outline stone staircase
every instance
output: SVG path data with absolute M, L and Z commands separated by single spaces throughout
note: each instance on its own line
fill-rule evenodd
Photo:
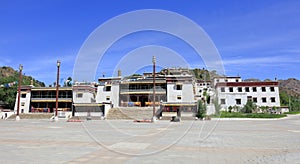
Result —
M 111 108 L 108 113 L 106 117 L 106 119 L 114 120 L 115 119 L 121 119 L 134 120 L 138 120 L 151 119 L 153 115 L 153 108 L 151 107 L 120 107 L 116 108 Z M 159 108 L 155 109 L 158 110 L 158 109 Z
M 50 119 L 53 115 L 53 113 L 20 113 L 19 115 L 20 119 Z M 16 114 L 14 114 L 7 119 L 16 119 Z

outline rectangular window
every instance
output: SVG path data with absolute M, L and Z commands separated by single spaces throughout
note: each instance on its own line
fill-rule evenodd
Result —
M 262 92 L 266 92 L 266 87 L 261 87 Z
M 242 92 L 242 87 L 238 87 L 238 92 Z
M 245 91 L 248 92 L 250 92 L 249 87 L 245 87 Z
M 263 97 L 262 100 L 263 103 L 266 103 L 267 101 L 266 97 Z
M 275 92 L 275 88 L 274 87 L 270 87 L 270 91 L 273 92 Z
M 178 100 L 181 100 L 181 96 L 179 94 L 177 97 Z
M 106 86 L 105 89 L 106 92 L 111 91 L 111 86 Z
M 241 105 L 241 99 L 236 99 L 236 105 Z
M 25 94 L 21 94 L 21 98 L 26 98 L 26 94 L 24 93 Z
M 253 92 L 257 92 L 257 88 L 256 87 L 252 87 Z
M 176 90 L 182 90 L 182 85 L 178 84 L 176 86 Z
M 275 97 L 271 97 L 271 102 L 274 103 L 276 102 Z
M 21 106 L 25 106 L 25 102 L 21 102 Z
M 233 87 L 229 87 L 229 92 L 233 92 Z
M 257 97 L 253 97 L 253 102 L 256 103 L 257 103 Z
M 83 97 L 83 93 L 77 93 L 76 96 L 78 98 L 82 98 Z
M 223 87 L 221 87 L 221 92 L 225 92 L 225 88 Z
M 252 96 L 247 96 L 247 101 L 252 101 Z
M 224 99 L 220 99 L 222 105 L 226 104 L 226 100 Z

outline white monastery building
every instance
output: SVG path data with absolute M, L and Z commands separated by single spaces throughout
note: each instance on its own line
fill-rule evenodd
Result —
M 63 114 L 65 112 L 74 116 L 87 115 L 83 113 L 86 112 L 92 113 L 96 116 L 106 116 L 111 108 L 124 107 L 132 107 L 133 111 L 137 107 L 151 107 L 155 101 L 155 105 L 159 110 L 158 114 L 161 116 L 165 113 L 171 112 L 179 116 L 193 116 L 197 111 L 197 101 L 203 101 L 207 105 L 207 114 L 214 114 L 215 110 L 215 106 L 212 102 L 218 102 L 223 110 L 227 111 L 229 108 L 240 109 L 249 101 L 253 102 L 258 106 L 270 109 L 275 107 L 280 109 L 279 82 L 275 81 L 244 81 L 239 77 L 227 77 L 225 76 L 212 78 L 211 81 L 205 81 L 195 78 L 190 70 L 185 68 L 166 68 L 157 73 L 155 77 L 156 79 L 155 87 L 156 93 L 153 98 L 153 77 L 152 73 L 145 73 L 140 76 L 121 77 L 121 72 L 120 70 L 117 77 L 100 77 L 97 82 L 88 83 L 82 82 L 75 82 L 73 87 L 59 87 L 58 110 Z M 55 112 L 55 87 L 47 87 L 21 86 L 20 113 L 40 112 Z M 16 98 L 15 112 L 17 108 L 17 100 Z
M 242 81 L 240 77 L 219 77 L 214 79 L 215 88 L 217 95 L 218 101 L 221 106 L 223 110 L 228 110 L 229 105 L 232 107 L 236 106 L 242 108 L 249 100 L 253 102 L 258 106 L 262 106 L 271 108 L 274 107 L 280 107 L 279 88 L 279 82 L 275 81 L 254 82 L 250 82 Z

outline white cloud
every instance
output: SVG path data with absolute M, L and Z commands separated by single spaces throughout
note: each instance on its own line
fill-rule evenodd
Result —
M 264 65 L 262 64 L 274 65 L 283 64 L 296 63 L 300 63 L 300 58 L 295 58 L 292 56 L 288 57 L 284 56 L 274 56 L 270 57 L 261 57 L 245 58 L 231 59 L 227 59 L 223 60 L 223 64 L 228 66 L 233 65 L 243 65 L 252 64 L 259 65 L 257 64 Z

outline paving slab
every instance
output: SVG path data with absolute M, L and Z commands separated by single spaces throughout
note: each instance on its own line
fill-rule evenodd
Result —
M 152 123 L 139 123 L 128 120 L 96 120 L 80 122 L 66 122 L 66 120 L 59 120 L 57 123 L 50 120 L 27 120 L 23 119 L 19 121 L 0 120 L 0 148 L 1 152 L 0 163 L 299 163 L 300 159 L 300 115 L 295 115 L 285 119 L 261 120 L 251 119 L 243 120 L 235 119 L 237 120 L 216 119 L 209 121 L 183 121 L 179 122 L 159 121 Z

